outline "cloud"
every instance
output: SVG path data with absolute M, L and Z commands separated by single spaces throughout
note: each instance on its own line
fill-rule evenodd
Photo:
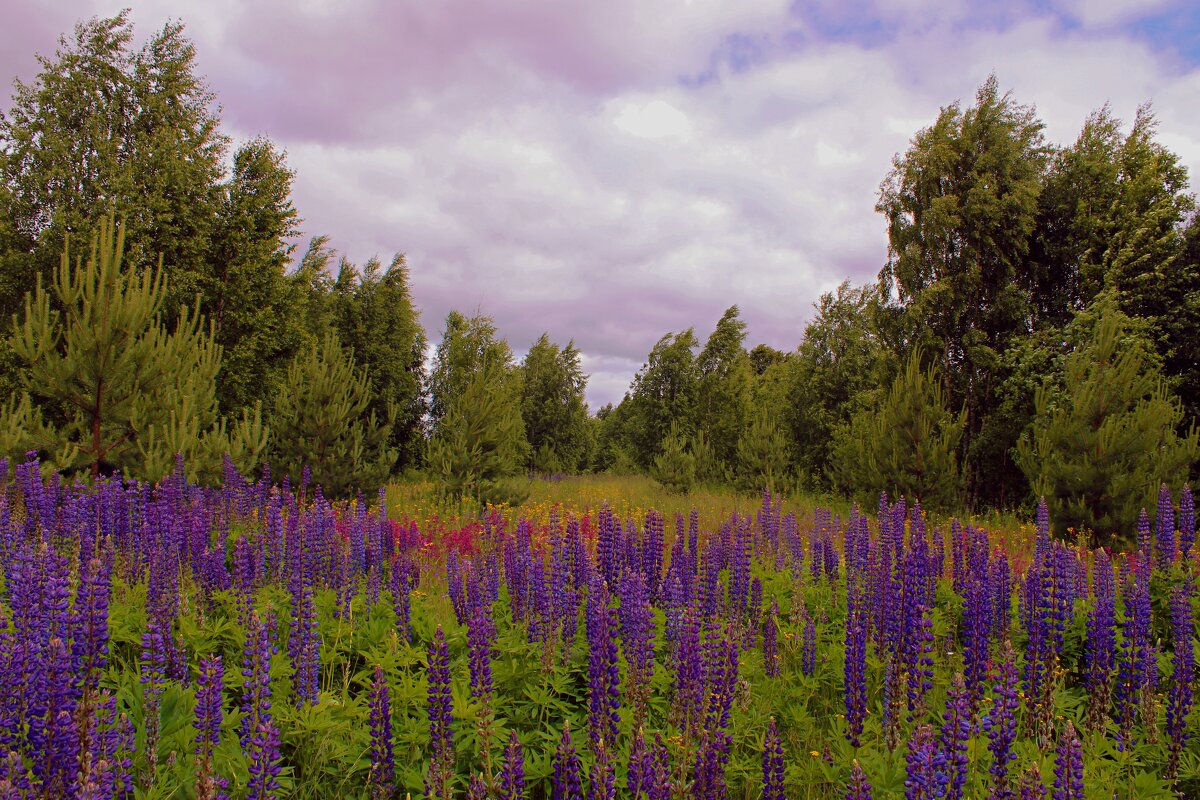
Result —
M 518 355 L 545 330 L 558 342 L 574 339 L 592 376 L 588 394 L 593 407 L 618 399 L 661 334 L 694 327 L 702 342 L 728 305 L 739 304 L 751 341 L 791 350 L 800 340 L 814 300 L 844 280 L 872 281 L 886 257 L 886 231 L 873 206 L 893 156 L 949 102 L 971 103 L 977 86 L 993 71 L 1019 102 L 1036 105 L 1050 141 L 1072 142 L 1088 112 L 1107 101 L 1128 120 L 1141 101 L 1155 100 L 1162 138 L 1194 173 L 1200 166 L 1200 72 L 1133 31 L 1126 21 L 1175 5 L 1141 4 L 1134 16 L 1092 4 L 970 3 L 960 0 L 836 3 L 681 1 L 669 8 L 630 0 L 605 3 L 500 0 L 402 4 L 349 0 L 339 5 L 223 2 L 186 19 L 197 46 L 199 65 L 220 97 L 225 125 L 241 138 L 264 132 L 285 148 L 297 173 L 295 200 L 309 234 L 324 233 L 355 262 L 404 251 L 427 332 L 437 338 L 449 309 L 491 314 Z M 4 47 L 29 47 L 28 39 L 66 28 L 59 18 L 30 12 L 22 22 L 32 33 Z M 142 32 L 158 26 L 170 14 L 166 3 L 151 3 L 134 13 Z

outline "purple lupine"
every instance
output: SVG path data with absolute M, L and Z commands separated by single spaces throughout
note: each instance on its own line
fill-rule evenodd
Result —
M 964 666 L 964 679 L 972 712 L 976 711 L 984 694 L 987 665 L 990 659 L 990 645 L 991 637 L 990 626 L 991 612 L 989 604 L 989 588 L 983 578 L 971 578 L 966 592 L 963 616 Z
M 107 558 L 92 558 L 82 572 L 72 612 L 72 658 L 77 679 L 77 690 L 80 696 L 93 694 L 97 691 L 100 674 L 106 666 L 109 649 L 108 608 L 111 591 L 110 575 L 111 571 L 110 554 Z
M 215 655 L 200 660 L 197 682 L 194 726 L 197 732 L 195 752 L 196 764 L 196 779 L 195 788 L 197 800 L 227 800 L 228 780 L 215 772 L 214 753 L 220 742 L 220 735 L 223 719 L 223 702 L 224 672 L 221 656 Z
M 510 735 L 499 777 L 499 800 L 520 800 L 524 799 L 525 789 L 524 760 L 521 746 L 514 730 Z
M 949 779 L 944 796 L 950 800 L 961 800 L 969 766 L 968 746 L 973 726 L 973 713 L 971 709 L 971 698 L 961 673 L 956 673 L 952 679 L 947 698 L 939 744 L 946 760 L 946 768 Z
M 589 737 L 594 748 L 602 740 L 611 743 L 616 741 L 620 702 L 620 680 L 616 637 L 618 630 L 617 610 L 608 607 L 608 595 L 603 582 L 603 577 L 597 572 L 589 588 L 587 615 L 589 698 Z
M 1155 525 L 1155 566 L 1162 571 L 1169 570 L 1175 555 L 1175 520 L 1171 492 L 1164 482 L 1160 488 L 1157 505 Z
M 924 716 L 927 691 L 933 688 L 934 665 L 933 652 L 934 639 L 931 618 L 929 609 L 923 605 L 919 608 L 917 628 L 912 645 L 914 658 L 908 678 L 906 698 L 909 722 Z
M 395 768 L 391 719 L 391 704 L 389 688 L 381 666 L 376 664 L 370 693 L 369 712 L 370 748 L 371 766 L 368 780 L 373 800 L 385 800 L 393 795 L 395 788 Z
M 164 622 L 156 615 L 152 615 L 148 623 L 148 630 L 143 634 L 140 664 L 140 682 L 143 686 L 146 769 L 145 780 L 150 781 L 157 767 L 157 752 L 161 699 L 167 680 L 169 665 Z
M 491 665 L 494 654 L 494 646 L 496 634 L 495 624 L 489 607 L 481 603 L 475 606 L 469 617 L 468 628 L 468 659 L 470 674 L 470 685 L 472 697 L 484 703 L 490 702 L 493 687 Z
M 628 761 L 626 782 L 627 794 L 630 798 L 637 800 L 647 793 L 653 780 L 650 757 L 651 753 L 645 742 L 643 731 L 639 726 L 634 733 Z
M 761 796 L 762 800 L 785 800 L 784 771 L 784 758 L 782 740 L 779 734 L 774 717 L 770 717 L 764 741 L 763 758 L 763 786 Z
M 854 759 L 850 779 L 844 800 L 873 800 L 873 791 L 867 777 L 858 760 Z
M 1139 514 L 1136 525 L 1136 542 L 1137 548 L 1141 557 L 1149 559 L 1152 551 L 1151 526 L 1150 520 L 1145 508 L 1142 508 Z
M 1185 485 L 1181 492 L 1179 507 L 1179 543 L 1182 560 L 1188 561 L 1195 539 L 1196 526 L 1193 494 L 1189 486 Z
M 1086 642 L 1086 662 L 1087 666 L 1086 687 L 1088 696 L 1087 715 L 1087 727 L 1094 732 L 1102 729 L 1108 717 L 1112 693 L 1111 676 L 1116 648 L 1116 631 L 1115 590 L 1112 564 L 1104 550 L 1095 551 L 1093 575 L 1093 607 L 1089 613 Z
M 1193 702 L 1193 677 L 1195 673 L 1195 659 L 1192 641 L 1194 632 L 1192 607 L 1188 584 L 1173 588 L 1170 598 L 1171 626 L 1174 651 L 1172 661 L 1172 680 L 1168 695 L 1166 718 L 1169 757 L 1166 775 L 1172 779 L 1177 775 L 1180 757 L 1188 738 L 1187 718 Z
M 932 729 L 927 723 L 920 723 L 916 727 L 910 740 L 906 757 L 907 775 L 905 781 L 905 800 L 932 800 L 945 797 L 950 778 L 947 769 L 945 756 L 934 737 Z
M 1047 791 L 1036 763 L 1030 765 L 1023 774 L 1019 785 L 1018 796 L 1019 800 L 1045 800 Z
M 430 778 L 425 794 L 446 800 L 450 797 L 454 758 L 452 731 L 452 707 L 450 661 L 449 649 L 440 625 L 438 625 L 428 651 L 427 684 L 427 708 L 431 741 Z
M 596 754 L 589 775 L 589 783 L 587 796 L 588 800 L 616 800 L 616 779 L 615 766 L 611 759 L 608 747 L 605 742 L 601 741 L 596 746 Z
M 866 623 L 863 614 L 853 613 L 846 627 L 844 681 L 844 697 L 847 727 L 845 736 L 853 747 L 859 747 L 866 711 Z
M 408 577 L 409 573 L 407 559 L 398 555 L 392 560 L 391 575 L 391 588 L 394 612 L 396 617 L 396 626 L 398 637 L 402 643 L 407 644 L 412 640 L 410 597 L 411 584 Z
M 806 614 L 806 621 L 802 636 L 801 669 L 804 675 L 811 676 L 815 670 L 816 662 L 816 632 L 815 623 L 811 615 Z
M 1052 794 L 1053 800 L 1085 800 L 1083 779 L 1083 759 L 1082 746 L 1072 722 L 1068 720 L 1059 739 L 1056 755 L 1055 777 Z
M 654 666 L 654 620 L 646 584 L 639 571 L 632 569 L 625 569 L 619 582 L 622 588 L 619 614 L 622 648 L 630 668 L 628 693 L 633 707 L 633 719 L 635 728 L 645 719 L 650 695 Z
M 989 739 L 989 748 L 993 758 L 989 769 L 991 777 L 991 800 L 1014 800 L 1015 794 L 1011 786 L 1008 773 L 1009 765 L 1017 756 L 1011 749 L 1017 734 L 1015 716 L 1020 706 L 1016 655 L 1010 642 L 1005 641 L 1000 652 L 992 706 L 982 722 L 982 727 Z
M 569 722 L 564 722 L 562 736 L 553 758 L 552 789 L 551 800 L 582 800 L 581 773 L 581 764 L 570 734 Z
M 676 675 L 674 688 L 672 713 L 678 726 L 687 738 L 697 733 L 702 723 L 705 682 L 703 654 L 700 632 L 700 625 L 696 606 L 692 603 L 684 612 L 676 655 Z
M 248 766 L 247 800 L 269 800 L 280 787 L 277 778 L 280 771 L 280 733 L 271 716 L 270 662 L 273 650 L 269 634 L 269 622 L 261 622 L 256 612 L 249 619 L 243 662 L 244 694 L 241 742 Z
M 780 665 L 778 651 L 778 624 L 777 619 L 779 612 L 778 600 L 773 598 L 772 603 L 763 625 L 763 657 L 765 670 L 768 677 L 779 677 Z
M 318 701 L 320 650 L 321 642 L 312 590 L 308 585 L 300 586 L 301 579 L 298 573 L 293 576 L 292 606 L 292 624 L 289 631 L 288 650 L 293 670 L 293 699 L 296 706 L 316 705 Z

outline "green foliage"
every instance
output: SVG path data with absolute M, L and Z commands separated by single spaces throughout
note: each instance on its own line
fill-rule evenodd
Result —
M 43 289 L 40 278 L 27 300 L 22 321 L 15 320 L 11 348 L 22 364 L 25 394 L 5 408 L 6 447 L 44 446 L 44 453 L 61 470 L 89 469 L 92 475 L 115 469 L 127 475 L 156 480 L 171 472 L 176 452 L 185 455 L 190 476 L 211 479 L 219 474 L 223 454 L 230 453 L 238 467 L 247 471 L 257 463 L 267 441 L 257 410 L 230 429 L 217 410 L 214 379 L 221 365 L 221 349 L 206 331 L 199 313 L 182 310 L 172 331 L 161 320 L 167 284 L 160 271 L 122 271 L 124 233 L 111 216 L 101 223 L 86 263 L 63 252 L 51 292 Z M 24 442 L 12 431 L 25 432 Z
M 870 403 L 880 385 L 886 385 L 885 371 L 890 365 L 890 358 L 874 327 L 879 310 L 879 292 L 874 286 L 852 287 L 848 281 L 842 283 L 835 292 L 824 293 L 815 305 L 816 317 L 806 325 L 803 339 L 795 355 L 764 373 L 762 384 L 776 379 L 779 383 L 764 402 L 771 407 L 787 431 L 796 470 L 799 474 L 813 477 L 816 484 L 822 484 L 830 466 L 830 450 L 834 429 L 847 423 L 855 411 Z
M 635 377 L 626 401 L 628 406 L 622 432 L 638 465 L 647 470 L 664 447 L 664 443 L 674 427 L 685 437 L 692 432 L 697 408 L 699 385 L 697 364 L 693 351 L 698 343 L 691 328 L 679 334 L 667 333 L 655 345 L 642 368 Z
M 945 393 L 935 368 L 921 368 L 919 352 L 914 352 L 879 404 L 860 411 L 835 431 L 832 458 L 833 480 L 838 487 L 867 503 L 875 501 L 884 490 L 891 495 L 919 499 L 925 508 L 946 509 L 961 500 L 962 480 L 956 455 L 965 422 L 963 413 L 955 414 L 949 409 Z
M 394 412 L 381 420 L 371 409 L 371 384 L 368 374 L 356 365 L 352 354 L 342 348 L 336 336 L 330 331 L 321 343 L 315 343 L 297 355 L 289 366 L 274 406 L 271 422 L 273 434 L 271 460 L 297 484 L 306 465 L 311 470 L 311 482 L 320 485 L 327 497 L 340 497 L 359 489 L 366 491 L 388 479 L 396 455 L 388 446 Z
M 525 457 L 524 435 L 520 417 L 504 382 L 505 370 L 500 365 L 488 365 L 476 372 L 443 419 L 429 445 L 428 466 L 431 474 L 438 481 L 443 498 L 452 501 L 468 498 L 478 505 L 503 502 L 519 502 L 524 491 L 512 478 L 520 473 Z
M 1136 326 L 1105 297 L 1083 314 L 1067 329 L 1078 343 L 1060 359 L 1055 378 L 1039 387 L 1035 398 L 1036 420 L 1017 445 L 1017 463 L 1024 470 L 1036 494 L 1046 497 L 1054 522 L 1062 529 L 1090 530 L 1103 539 L 1112 533 L 1132 531 L 1139 509 L 1149 501 L 1160 484 L 1188 474 L 1200 453 L 1195 428 L 1180 436 L 1177 432 L 1184 416 L 1178 400 L 1170 396 L 1155 364 L 1154 352 L 1144 336 L 1136 336 Z
M 47 276 L 68 235 L 86 232 L 113 204 L 125 210 L 126 261 L 135 266 L 151 267 L 161 255 L 171 283 L 165 309 L 170 318 L 181 305 L 191 305 L 209 273 L 206 261 L 220 201 L 219 187 L 229 140 L 219 132 L 214 96 L 195 71 L 195 50 L 179 22 L 168 22 L 138 50 L 132 49 L 133 29 L 125 11 L 111 18 L 96 18 L 77 24 L 72 37 L 62 37 L 53 58 L 38 56 L 41 70 L 30 84 L 17 80 L 10 110 L 0 121 L 0 149 L 5 150 L 3 182 L 11 193 L 10 211 L 26 247 L 24 285 L 15 286 L 19 297 L 31 288 L 36 274 Z
M 353 350 L 356 362 L 365 368 L 371 382 L 371 397 L 368 409 L 382 420 L 394 409 L 395 417 L 389 444 L 397 455 L 395 469 L 418 465 L 425 454 L 424 417 L 426 408 L 422 391 L 426 339 L 411 292 L 410 273 L 403 255 L 396 255 L 385 270 L 377 259 L 370 259 L 360 272 L 343 259 L 336 282 L 332 285 L 333 322 L 342 342 Z
M 956 104 L 942 109 L 934 125 L 919 132 L 883 183 L 877 210 L 887 217 L 890 258 L 879 277 L 886 296 L 894 286 L 900 300 L 903 353 L 923 347 L 941 360 L 949 404 L 965 408 L 964 447 L 968 447 L 994 405 L 995 375 L 998 359 L 1013 337 L 1025 333 L 1031 284 L 1025 271 L 1030 239 L 1036 224 L 1042 173 L 1047 156 L 1041 125 L 1033 110 L 1000 93 L 994 75 L 978 89 L 974 106 L 962 112 Z M 987 465 L 967 462 L 968 483 L 973 491 L 987 489 L 981 477 Z
M 543 473 L 577 472 L 586 461 L 591 443 L 585 395 L 587 380 L 580 367 L 580 353 L 570 341 L 564 349 L 551 342 L 544 332 L 529 350 L 522 364 L 521 412 L 527 437 L 534 456 L 531 466 Z
M 738 442 L 737 453 L 738 474 L 743 487 L 752 490 L 766 488 L 774 492 L 785 472 L 788 461 L 787 454 L 787 442 L 772 412 L 768 409 L 760 409 Z
M 210 247 L 209 268 L 201 283 L 201 303 L 213 325 L 215 338 L 224 350 L 223 366 L 218 378 L 218 398 L 223 409 L 241 408 L 259 402 L 271 403 L 289 362 L 309 336 L 295 310 L 286 273 L 294 248 L 288 241 L 298 234 L 298 218 L 290 198 L 294 172 L 286 166 L 285 156 L 266 138 L 257 138 L 238 149 L 234 156 L 232 177 L 222 187 L 217 219 Z
M 686 438 L 678 425 L 673 425 L 663 444 L 662 451 L 655 459 L 650 473 L 652 477 L 669 491 L 676 493 L 689 493 L 696 482 L 696 457 L 686 449 Z
M 696 409 L 696 429 L 705 433 L 715 459 L 721 468 L 732 467 L 738 455 L 739 437 L 746 426 L 750 413 L 754 368 L 743 346 L 746 334 L 746 324 L 740 319 L 738 306 L 734 305 L 727 309 L 710 336 L 696 361 L 696 367 L 699 373 Z

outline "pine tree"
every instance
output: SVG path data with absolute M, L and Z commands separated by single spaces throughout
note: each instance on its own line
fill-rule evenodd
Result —
M 387 479 L 395 462 L 395 453 L 387 447 L 393 415 L 381 420 L 370 410 L 371 384 L 366 371 L 357 367 L 352 354 L 342 348 L 335 334 L 328 332 L 321 343 L 316 343 L 297 355 L 289 366 L 274 406 L 272 462 L 288 473 L 294 483 L 299 481 L 304 467 L 309 466 L 312 481 L 321 486 L 325 496 L 338 497 L 352 491 L 377 487 Z
M 534 454 L 533 466 L 542 473 L 576 472 L 584 461 L 590 444 L 585 393 L 587 382 L 580 365 L 580 354 L 573 341 L 563 348 L 550 341 L 546 332 L 530 348 L 522 364 L 522 385 L 521 408 L 525 431 Z
M 266 434 L 256 413 L 245 415 L 231 431 L 216 409 L 215 379 L 221 364 L 221 350 L 206 330 L 201 315 L 183 308 L 172 331 L 162 321 L 167 285 L 161 271 L 123 272 L 124 231 L 108 216 L 93 237 L 89 259 L 74 263 L 65 249 L 50 294 L 39 281 L 26 299 L 23 322 L 15 319 L 11 348 L 22 364 L 25 393 L 6 404 L 2 429 L 28 431 L 27 445 L 45 447 L 48 458 L 61 470 L 88 469 L 93 477 L 114 468 L 130 476 L 155 480 L 171 472 L 176 453 L 184 454 L 190 477 L 215 477 L 227 451 L 243 471 L 255 465 L 265 446 Z M 5 448 L 24 446 L 13 436 L 4 437 Z
M 902 373 L 894 380 L 888 393 L 877 406 L 861 410 L 836 431 L 832 451 L 833 481 L 841 488 L 865 501 L 877 498 L 881 492 L 918 499 L 924 507 L 946 509 L 962 499 L 962 478 L 956 455 L 965 422 L 963 413 L 954 414 L 948 407 L 942 385 L 934 368 L 921 368 L 919 350 L 910 356 Z
M 514 446 L 518 435 L 524 440 L 520 414 L 512 404 L 503 383 L 501 366 L 491 365 L 477 371 L 462 393 L 450 406 L 429 446 L 428 467 L 438 483 L 443 499 L 455 502 L 465 498 L 477 504 L 521 501 L 524 491 L 512 478 L 521 472 L 525 450 Z
M 674 423 L 663 444 L 662 451 L 654 460 L 650 473 L 653 478 L 670 491 L 685 494 L 691 491 L 696 481 L 696 457 L 686 449 L 686 439 L 680 426 Z
M 787 463 L 787 441 L 772 412 L 764 408 L 757 413 L 738 441 L 737 452 L 738 472 L 741 482 L 745 488 L 757 490 L 765 487 L 773 492 L 785 471 Z
M 1058 381 L 1046 381 L 1036 390 L 1036 420 L 1017 444 L 1017 461 L 1029 479 L 1035 494 L 1045 497 L 1058 529 L 1090 530 L 1102 540 L 1114 533 L 1129 535 L 1140 509 L 1163 482 L 1178 483 L 1186 478 L 1200 451 L 1194 427 L 1181 436 L 1177 433 L 1184 416 L 1178 399 L 1170 395 L 1156 366 L 1151 342 L 1143 335 L 1138 335 L 1131 320 L 1117 309 L 1110 298 L 1103 297 L 1069 327 L 1085 329 L 1080 344 L 1062 358 Z

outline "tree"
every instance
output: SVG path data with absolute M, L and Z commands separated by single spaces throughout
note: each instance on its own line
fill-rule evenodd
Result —
M 425 456 L 424 417 L 426 409 L 423 392 L 426 339 L 411 292 L 409 271 L 404 255 L 397 254 L 385 270 L 377 259 L 370 259 L 360 271 L 343 259 L 337 278 L 332 287 L 334 324 L 344 345 L 350 347 L 357 362 L 365 368 L 371 380 L 371 400 L 368 408 L 380 418 L 395 414 L 389 446 L 397 452 L 397 468 L 417 466 Z
M 964 413 L 955 414 L 950 409 L 935 367 L 921 368 L 920 351 L 915 351 L 908 359 L 902 372 L 892 383 L 889 391 L 876 406 L 860 410 L 846 423 L 836 430 L 832 447 L 832 469 L 835 486 L 865 502 L 872 502 L 883 492 L 917 499 L 928 509 L 947 509 L 960 501 L 963 488 L 957 453 L 965 422 Z
M 587 455 L 589 436 L 585 395 L 587 380 L 580 367 L 580 353 L 571 341 L 564 349 L 550 341 L 546 332 L 531 347 L 522 363 L 522 386 L 521 409 L 526 435 L 534 455 L 535 467 L 544 472 L 575 472 L 580 469 Z
M 782 398 L 768 402 L 788 432 L 797 473 L 819 484 L 830 468 L 830 447 L 834 430 L 847 422 L 856 411 L 877 400 L 881 389 L 890 382 L 891 358 L 875 329 L 880 304 L 879 291 L 873 286 L 852 287 L 846 280 L 833 292 L 823 293 L 814 307 L 816 314 L 806 327 L 804 337 L 793 358 L 786 363 L 780 375 Z M 769 372 L 764 374 L 763 383 L 776 377 Z
M 1194 427 L 1183 436 L 1175 432 L 1183 418 L 1180 402 L 1169 394 L 1157 368 L 1153 345 L 1137 323 L 1118 310 L 1112 298 L 1104 295 L 1069 326 L 1070 337 L 1076 344 L 1059 361 L 1056 379 L 1043 383 L 1036 392 L 1036 420 L 1017 445 L 1017 462 L 1026 474 L 1036 494 L 1045 497 L 1058 529 L 1090 530 L 1100 541 L 1115 533 L 1129 535 L 1142 506 L 1163 482 L 1177 483 L 1187 478 L 1200 450 Z
M 273 434 L 272 461 L 298 485 L 305 467 L 309 468 L 312 480 L 329 497 L 342 497 L 356 490 L 365 490 L 383 483 L 390 474 L 396 455 L 388 446 L 392 417 L 379 418 L 371 409 L 371 381 L 365 371 L 356 365 L 351 354 L 342 348 L 335 334 L 330 330 L 323 339 L 295 355 L 287 370 L 274 406 L 271 422 Z
M 77 25 L 72 38 L 62 37 L 53 59 L 39 56 L 41 70 L 31 83 L 16 81 L 10 112 L 0 119 L 0 149 L 5 151 L 3 182 L 11 194 L 10 210 L 25 247 L 25 285 L 16 286 L 17 297 L 31 289 L 35 274 L 48 275 L 67 236 L 87 236 L 91 224 L 114 206 L 129 211 L 124 221 L 127 263 L 149 268 L 162 256 L 170 281 L 166 307 L 168 318 L 202 292 L 209 246 L 218 208 L 228 139 L 219 132 L 214 96 L 195 71 L 195 50 L 180 23 L 168 23 L 137 52 L 130 47 L 133 31 L 126 11 L 110 18 L 95 18 Z
M 743 346 L 746 335 L 746 325 L 740 318 L 739 308 L 735 304 L 724 312 L 697 359 L 696 366 L 699 375 L 696 409 L 696 428 L 705 433 L 716 460 L 724 467 L 732 467 L 738 454 L 738 442 L 749 417 L 754 369 Z
M 691 328 L 679 334 L 667 333 L 655 344 L 642 368 L 635 377 L 627 401 L 629 405 L 624 432 L 638 466 L 647 470 L 662 450 L 663 444 L 674 425 L 686 439 L 693 431 L 699 392 L 698 373 L 693 349 L 699 345 Z
M 661 452 L 655 457 L 650 473 L 653 478 L 671 492 L 687 494 L 694 487 L 696 476 L 696 465 L 694 455 L 686 450 L 687 441 L 680 426 L 676 424 L 671 427 L 669 434 L 663 442 Z
M 451 405 L 429 445 L 428 465 L 431 473 L 439 483 L 439 490 L 444 499 L 456 501 L 467 497 L 476 504 L 522 501 L 526 491 L 510 479 L 519 473 L 524 462 L 524 451 L 513 446 L 519 437 L 523 438 L 520 415 L 513 413 L 511 401 L 504 388 L 504 367 L 497 363 L 488 363 L 472 375 L 464 390 Z
M 763 408 L 756 413 L 750 425 L 743 433 L 738 442 L 737 453 L 737 470 L 743 487 L 751 489 L 767 488 L 773 493 L 785 472 L 787 463 L 787 442 L 771 410 Z
M 4 408 L 7 429 L 30 431 L 33 440 L 24 444 L 7 437 L 7 449 L 32 444 L 55 448 L 48 456 L 60 470 L 88 469 L 94 479 L 102 471 L 119 470 L 128 476 L 156 480 L 171 472 L 177 452 L 187 457 L 189 477 L 206 479 L 218 476 L 223 454 L 230 453 L 238 467 L 246 472 L 256 464 L 267 442 L 257 411 L 244 416 L 231 431 L 218 413 L 214 389 L 222 355 L 197 312 L 180 311 L 172 331 L 161 321 L 167 286 L 161 270 L 122 271 L 124 233 L 110 216 L 93 237 L 89 259 L 72 264 L 67 250 L 63 252 L 51 292 L 44 290 L 40 278 L 27 298 L 22 322 L 15 320 L 11 348 L 23 366 L 24 393 Z
M 226 354 L 218 381 L 218 397 L 223 409 L 236 409 L 262 401 L 270 402 L 292 357 L 308 339 L 301 320 L 291 300 L 286 271 L 294 249 L 289 240 L 298 233 L 297 214 L 290 199 L 293 174 L 284 157 L 269 140 L 260 137 L 239 148 L 234 157 L 231 179 L 222 188 L 207 270 L 200 282 L 202 302 L 213 325 L 215 338 Z
M 1015 103 L 1008 94 L 1001 95 L 994 75 L 977 90 L 975 105 L 963 112 L 955 104 L 943 109 L 932 127 L 922 130 L 882 184 L 877 209 L 888 219 L 889 259 L 879 277 L 884 296 L 897 292 L 907 351 L 923 348 L 940 360 L 949 403 L 966 411 L 962 453 L 973 455 L 966 461 L 967 487 L 971 498 L 986 496 L 987 482 L 981 478 L 987 466 L 971 453 L 971 443 L 995 402 L 997 360 L 1013 339 L 1028 330 L 1030 278 L 1026 270 L 1031 236 L 1036 223 L 1042 174 L 1047 157 L 1040 123 L 1032 109 Z

